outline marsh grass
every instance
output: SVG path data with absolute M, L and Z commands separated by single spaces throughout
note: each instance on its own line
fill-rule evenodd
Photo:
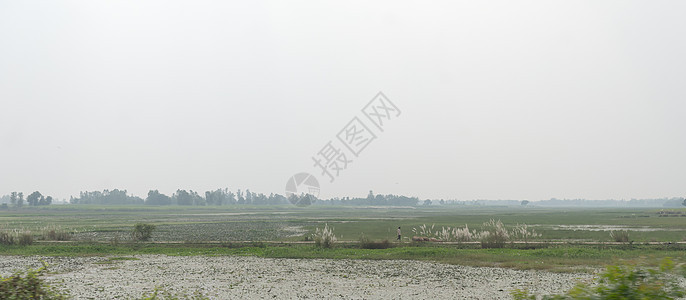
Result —
M 50 225 L 45 227 L 41 231 L 41 236 L 43 240 L 56 241 L 66 241 L 71 240 L 73 234 L 59 226 L 54 225 Z
M 12 245 L 16 245 L 25 246 L 33 244 L 34 238 L 30 230 L 22 229 L 6 229 L 0 228 L 0 245 L 5 245 L 9 246 Z
M 629 234 L 629 232 L 624 230 L 620 230 L 622 231 L 610 231 L 610 237 L 616 242 L 626 243 L 630 241 Z

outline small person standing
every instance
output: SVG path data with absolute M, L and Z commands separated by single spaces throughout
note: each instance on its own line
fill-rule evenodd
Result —
M 401 227 L 398 227 L 397 230 L 397 241 L 401 241 Z

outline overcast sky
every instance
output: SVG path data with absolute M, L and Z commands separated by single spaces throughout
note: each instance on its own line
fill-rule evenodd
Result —
M 0 1 L 0 196 L 18 190 L 27 194 L 35 190 L 61 198 L 87 191 L 120 188 L 145 198 L 150 188 L 170 195 L 178 189 L 208 190 L 222 187 L 283 194 L 287 180 L 296 173 L 309 172 L 319 179 L 322 197 L 365 196 L 370 191 L 440 199 L 542 199 L 555 198 L 619 199 L 686 196 L 686 1 L 188 1 Z M 329 143 L 346 152 L 336 135 L 356 116 L 377 136 L 346 166 L 332 182 L 312 160 Z M 380 90 L 402 113 L 386 121 L 381 133 L 361 111 Z

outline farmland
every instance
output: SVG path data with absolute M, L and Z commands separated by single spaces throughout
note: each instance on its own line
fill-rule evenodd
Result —
M 156 242 L 203 242 L 258 241 L 303 241 L 306 234 L 326 223 L 334 227 L 336 236 L 342 241 L 356 241 L 362 233 L 372 239 L 395 239 L 395 228 L 402 227 L 405 242 L 413 235 L 412 229 L 423 225 L 434 226 L 435 230 L 444 227 L 468 227 L 475 230 L 490 219 L 499 219 L 506 225 L 527 224 L 541 234 L 539 241 L 558 242 L 611 242 L 610 231 L 629 230 L 631 240 L 637 243 L 652 242 L 678 242 L 686 239 L 686 219 L 677 214 L 671 217 L 660 214 L 661 209 L 631 209 L 611 208 L 593 209 L 518 207 L 416 207 L 328 207 L 314 206 L 299 208 L 287 206 L 277 207 L 244 206 L 220 207 L 177 207 L 66 205 L 5 211 L 0 211 L 0 229 L 24 229 L 37 234 L 46 226 L 55 226 L 74 234 L 73 241 L 96 242 L 108 242 L 115 238 L 126 240 L 133 224 L 141 222 L 156 225 L 157 229 L 152 240 Z M 681 212 L 671 208 L 668 212 Z
M 247 206 L 215 207 L 56 205 L 47 207 L 0 211 L 0 231 L 29 233 L 34 239 L 30 245 L 0 245 L 0 274 L 6 275 L 17 268 L 35 266 L 42 259 L 54 265 L 50 280 L 63 282 L 79 298 L 138 297 L 156 287 L 183 292 L 195 290 L 211 298 L 272 296 L 293 297 L 332 297 L 355 286 L 359 297 L 381 297 L 386 294 L 401 297 L 429 296 L 425 288 L 431 285 L 432 298 L 470 297 L 476 299 L 505 298 L 513 288 L 529 287 L 541 293 L 558 292 L 568 288 L 578 279 L 590 280 L 591 274 L 607 264 L 636 263 L 654 265 L 667 256 L 680 263 L 686 261 L 686 246 L 682 242 L 686 236 L 686 218 L 680 216 L 686 210 L 636 209 L 554 209 L 535 207 L 488 207 L 466 206 L 442 207 L 339 207 L 313 206 L 301 208 L 291 206 L 273 207 Z M 474 233 L 482 229 L 483 222 L 499 219 L 508 230 L 524 223 L 539 236 L 525 241 L 513 235 L 501 248 L 484 248 L 474 236 L 471 241 L 411 241 L 413 235 L 440 237 L 437 233 L 446 227 L 463 229 L 466 225 Z M 330 249 L 315 246 L 312 241 L 313 231 L 326 225 L 332 228 L 338 242 Z M 148 241 L 134 241 L 131 234 L 134 223 L 154 224 L 155 229 Z M 389 239 L 388 247 L 367 250 L 359 241 L 362 235 L 374 243 Z M 613 232 L 627 232 L 627 241 L 617 242 L 609 234 Z M 397 226 L 403 229 L 403 241 L 395 242 Z M 153 272 L 160 278 L 151 283 L 144 274 Z M 501 278 L 495 282 L 487 279 L 493 276 Z M 45 234 L 56 230 L 60 234 Z
M 665 218 L 665 209 L 628 209 L 614 208 L 592 209 L 521 207 L 335 207 L 313 206 L 302 208 L 288 206 L 276 207 L 243 206 L 221 207 L 186 207 L 65 205 L 0 212 L 0 230 L 20 230 L 31 232 L 36 242 L 29 246 L 0 246 L 0 254 L 85 255 L 116 253 L 139 254 L 173 254 L 250 255 L 266 257 L 315 258 L 417 259 L 478 266 L 501 266 L 523 269 L 545 269 L 559 271 L 577 270 L 585 266 L 594 267 L 622 259 L 673 257 L 683 257 L 680 242 L 686 238 L 686 218 L 680 217 L 683 210 L 668 210 L 673 216 Z M 491 219 L 501 220 L 508 227 L 525 223 L 540 236 L 525 243 L 506 244 L 504 249 L 482 249 L 478 242 L 466 243 L 413 243 L 410 239 L 421 226 L 435 231 L 443 227 L 466 227 L 478 231 L 484 222 Z M 339 245 L 334 249 L 317 249 L 309 242 L 312 231 L 325 225 L 332 226 Z M 403 243 L 391 243 L 396 247 L 389 249 L 358 249 L 357 242 L 362 234 L 372 240 L 395 240 L 395 230 L 399 225 L 403 231 Z M 130 235 L 134 223 L 147 223 L 157 226 L 149 242 L 132 242 Z M 68 241 L 51 241 L 43 239 L 45 228 L 56 228 L 71 235 Z M 614 243 L 610 231 L 627 231 L 630 239 L 624 243 Z

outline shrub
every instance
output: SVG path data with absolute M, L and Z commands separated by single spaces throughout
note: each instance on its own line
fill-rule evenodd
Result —
M 22 245 L 20 246 L 25 246 L 33 244 L 33 235 L 29 232 L 23 232 L 19 234 L 17 240 L 17 244 Z
M 5 245 L 19 245 L 24 246 L 33 244 L 33 236 L 30 231 L 13 229 L 15 230 L 4 230 L 0 229 L 0 244 Z
M 155 225 L 142 223 L 139 223 L 135 224 L 131 234 L 134 241 L 147 241 L 151 238 L 152 234 L 156 227 Z
M 338 240 L 333 233 L 333 228 L 328 227 L 326 223 L 324 229 L 316 228 L 313 237 L 316 246 L 324 248 L 332 248 L 336 242 Z
M 44 240 L 57 241 L 67 241 L 71 239 L 71 234 L 60 227 L 56 226 L 46 226 L 42 231 L 42 239 Z
M 627 231 L 610 231 L 610 235 L 612 239 L 616 242 L 620 242 L 624 243 L 629 242 L 629 232 Z
M 371 240 L 363 234 L 362 234 L 359 240 L 360 248 L 365 249 L 387 249 L 393 247 L 392 243 L 387 239 L 386 239 L 382 241 L 375 241 Z
M 67 299 L 68 295 L 62 293 L 57 290 L 48 284 L 40 277 L 46 273 L 47 264 L 43 261 L 43 267 L 36 270 L 29 269 L 28 271 L 15 273 L 7 277 L 0 276 L 0 299 Z
M 11 232 L 5 231 L 0 231 L 0 244 L 5 245 L 13 245 L 14 243 L 14 236 Z
M 536 233 L 534 229 L 529 229 L 529 227 L 525 224 L 517 224 L 513 230 L 512 235 L 517 238 L 521 238 L 525 243 L 528 243 L 529 239 L 538 237 L 542 236 L 540 234 Z
M 554 295 L 544 296 L 543 299 L 561 300 L 566 299 L 572 300 L 577 299 L 665 299 L 676 299 L 686 296 L 686 294 L 680 286 L 678 277 L 686 275 L 682 269 L 682 274 L 678 274 L 675 269 L 675 264 L 668 258 L 662 262 L 658 268 L 645 268 L 634 265 L 622 266 L 609 266 L 600 276 L 596 285 L 579 284 L 566 293 L 561 295 Z M 526 290 L 515 289 L 511 294 L 515 300 L 533 299 L 537 299 L 536 295 L 532 295 Z
M 483 223 L 482 231 L 479 235 L 479 239 L 483 248 L 500 248 L 504 247 L 505 243 L 510 240 L 510 235 L 507 230 L 503 224 L 500 220 L 496 221 L 492 219 L 487 222 Z

